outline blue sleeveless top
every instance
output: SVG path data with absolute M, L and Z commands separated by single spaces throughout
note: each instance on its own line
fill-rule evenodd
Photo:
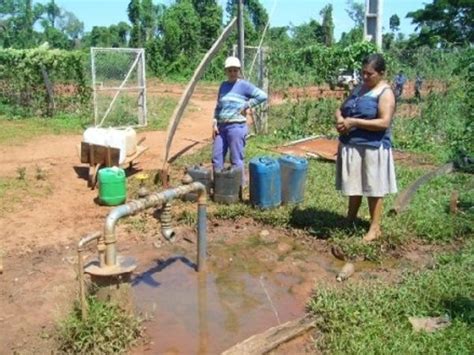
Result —
M 362 87 L 361 85 L 353 90 L 351 94 L 341 108 L 342 117 L 352 117 L 370 120 L 378 117 L 378 109 L 379 97 L 389 86 L 385 87 L 377 96 L 371 90 L 363 95 L 358 95 Z M 378 148 L 382 145 L 385 148 L 392 148 L 391 135 L 391 129 L 390 127 L 385 130 L 379 131 L 373 131 L 357 128 L 352 128 L 348 134 L 340 135 L 339 139 L 342 143 L 347 144 Z

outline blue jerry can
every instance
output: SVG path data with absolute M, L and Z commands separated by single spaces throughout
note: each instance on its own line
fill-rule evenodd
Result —
M 282 191 L 281 196 L 283 204 L 295 204 L 303 202 L 305 186 L 308 168 L 308 161 L 304 158 L 288 155 L 286 155 L 279 158 Z
M 279 206 L 281 202 L 281 188 L 280 167 L 277 159 L 269 157 L 257 157 L 250 160 L 249 165 L 249 171 L 250 179 L 249 183 L 250 187 L 250 201 L 253 206 L 256 207 L 265 209 Z

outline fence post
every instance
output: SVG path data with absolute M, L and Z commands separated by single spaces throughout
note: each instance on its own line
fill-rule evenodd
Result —
M 268 112 L 270 96 L 269 90 L 269 86 L 268 73 L 265 61 L 266 61 L 266 48 L 262 46 L 261 50 L 261 54 L 260 58 L 261 62 L 262 89 L 268 96 L 267 102 L 263 104 L 261 111 L 260 124 L 261 122 L 261 129 L 260 129 L 263 134 L 268 134 Z
M 43 64 L 40 64 L 40 68 L 42 73 L 43 78 L 46 89 L 47 95 L 47 102 L 48 104 L 47 115 L 51 117 L 54 113 L 55 107 L 54 95 L 54 91 L 53 86 L 50 80 L 46 69 Z

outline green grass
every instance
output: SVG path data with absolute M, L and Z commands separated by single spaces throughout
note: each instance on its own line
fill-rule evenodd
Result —
M 88 299 L 89 311 L 87 320 L 82 321 L 80 306 L 76 305 L 72 313 L 58 326 L 58 335 L 59 349 L 62 353 L 73 354 L 106 354 L 125 353 L 127 349 L 134 345 L 142 335 L 143 331 L 139 321 L 134 317 L 129 315 L 117 307 L 108 303 L 101 302 L 92 297 Z
M 317 324 L 321 334 L 316 343 L 317 348 L 325 353 L 338 354 L 472 354 L 474 347 L 474 301 L 472 297 L 474 288 L 474 261 L 473 244 L 469 242 L 462 252 L 439 257 L 436 268 L 406 275 L 399 284 L 391 285 L 380 283 L 354 284 L 338 289 L 327 286 L 320 286 L 308 304 L 309 311 L 317 316 Z M 430 334 L 425 332 L 415 333 L 411 328 L 408 317 L 444 316 L 445 314 L 453 321 L 449 327 Z
M 147 129 L 156 130 L 162 130 L 167 128 L 169 121 L 174 110 L 178 102 L 178 98 L 167 96 L 162 96 L 158 97 L 154 97 L 147 101 L 148 119 L 148 124 Z
M 63 115 L 59 115 L 49 118 L 37 118 L 33 117 L 25 118 L 13 118 L 5 116 L 0 116 L 0 124 L 2 128 L 0 131 L 0 144 L 14 145 L 23 143 L 35 137 L 50 134 L 78 134 L 82 133 L 85 127 L 90 123 L 85 117 L 78 115 L 65 114 Z
M 17 115 L 7 110 L 3 110 L 1 106 L 0 112 L 7 112 L 0 116 L 0 124 L 2 128 L 0 131 L 0 144 L 9 145 L 21 144 L 35 137 L 52 134 L 58 135 L 65 134 L 82 134 L 86 127 L 93 126 L 93 119 L 91 115 L 87 114 L 58 114 L 49 118 L 42 118 L 29 116 Z M 148 100 L 148 126 L 142 130 L 161 130 L 166 129 L 170 118 L 178 100 L 173 97 L 164 96 L 162 97 L 153 97 Z M 111 112 L 111 116 L 104 122 L 105 126 L 111 125 L 137 124 L 136 112 L 128 108 L 136 104 L 129 98 L 125 97 L 117 101 L 117 107 Z
M 22 167 L 17 170 L 18 176 L 13 178 L 11 177 L 0 177 L 0 213 L 11 212 L 23 201 L 28 197 L 33 198 L 41 197 L 51 193 L 51 183 L 46 179 L 48 179 L 47 175 L 38 168 L 37 168 L 35 172 L 29 171 Z

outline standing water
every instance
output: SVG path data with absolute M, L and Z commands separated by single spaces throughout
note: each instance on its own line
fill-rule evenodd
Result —
M 138 311 L 150 320 L 145 323 L 146 329 L 151 342 L 136 350 L 135 354 L 217 354 L 255 334 L 261 333 L 270 328 L 301 317 L 305 312 L 305 305 L 315 284 L 315 280 L 324 279 L 333 280 L 339 267 L 323 256 L 308 252 L 308 260 L 303 262 L 301 255 L 298 260 L 291 257 L 287 260 L 284 255 L 272 254 L 276 249 L 276 245 L 256 246 L 249 250 L 248 245 L 224 244 L 220 250 L 210 250 L 209 269 L 207 273 L 197 273 L 191 261 L 193 257 L 176 256 L 144 267 L 144 271 L 133 280 L 135 303 Z

